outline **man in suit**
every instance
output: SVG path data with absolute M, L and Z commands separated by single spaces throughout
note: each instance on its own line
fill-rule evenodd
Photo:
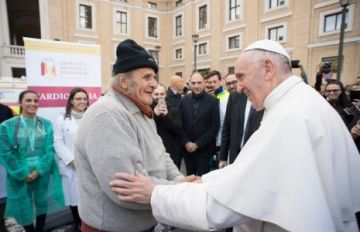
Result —
M 186 95 L 181 101 L 179 107 L 183 122 L 182 144 L 184 145 L 184 158 L 188 175 L 195 174 L 200 176 L 208 172 L 210 168 L 209 161 L 210 157 L 215 153 L 215 143 L 216 135 L 218 131 L 220 122 L 219 115 L 219 104 L 217 99 L 204 91 L 205 86 L 203 77 L 198 71 L 192 74 L 190 81 L 190 87 L 192 92 L 190 95 Z
M 250 136 L 257 130 L 260 125 L 261 120 L 263 115 L 264 110 L 258 111 L 251 107 L 251 104 L 243 93 L 239 93 L 235 91 L 230 94 L 228 101 L 222 133 L 221 146 L 219 158 L 219 168 L 223 168 L 227 164 L 231 164 L 235 160 L 241 149 L 244 145 Z
M 181 95 L 183 91 L 185 85 L 185 81 L 182 77 L 178 76 L 174 75 L 176 76 L 171 77 L 170 81 L 170 85 L 166 93 L 167 94 L 166 99 L 167 103 L 173 106 L 176 106 L 176 108 L 179 104 L 181 99 Z
M 162 140 L 167 152 L 169 153 L 171 158 L 174 162 L 176 166 L 180 169 L 181 161 L 181 147 L 182 149 L 180 138 L 182 130 L 182 124 L 181 115 L 179 112 L 178 105 L 171 105 L 176 103 L 169 101 L 165 101 L 166 95 L 166 88 L 162 84 L 158 84 L 152 95 L 154 100 L 152 106 L 151 106 L 154 111 L 154 118 L 156 125 L 157 131 Z
M 205 77 L 205 81 L 207 81 L 207 88 L 213 92 L 214 96 L 218 99 L 219 103 L 220 125 L 216 138 L 216 152 L 211 160 L 211 169 L 213 170 L 218 168 L 219 159 L 219 155 L 221 143 L 221 137 L 223 125 L 225 117 L 227 103 L 229 95 L 229 93 L 223 86 L 222 78 L 220 72 L 216 70 L 211 70 Z
M 229 93 L 234 92 L 236 92 L 237 78 L 236 80 L 235 74 L 231 73 L 228 73 L 224 78 L 225 85 L 227 90 Z

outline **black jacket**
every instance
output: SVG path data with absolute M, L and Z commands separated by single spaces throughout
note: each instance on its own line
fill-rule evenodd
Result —
M 181 95 L 180 93 L 176 93 L 176 94 L 169 88 L 168 87 L 166 101 L 168 104 L 169 105 L 176 107 L 178 107 L 181 100 Z
M 12 111 L 9 107 L 5 105 L 0 103 L 0 123 L 6 120 L 11 118 L 13 116 L 13 112 Z
M 219 107 L 219 103 L 217 99 L 213 96 L 207 93 L 203 92 L 201 94 L 197 95 L 190 94 L 183 97 L 180 103 L 179 107 L 182 117 L 183 124 L 182 143 L 183 147 L 188 141 L 193 142 L 198 145 L 198 149 L 191 155 L 200 155 L 209 156 L 209 157 L 215 153 L 215 142 L 217 133 L 219 129 L 220 124 Z M 196 110 L 196 105 L 198 107 Z
M 156 116 L 154 113 L 154 118 L 159 136 L 162 138 L 164 146 L 172 159 L 177 166 L 180 167 L 181 159 L 181 142 L 180 138 L 182 131 L 182 122 L 181 115 L 177 106 L 173 106 L 170 102 L 167 102 L 168 114 L 165 116 Z M 153 110 L 156 105 L 155 101 L 152 106 Z
M 228 100 L 226 112 L 223 126 L 220 152 L 219 159 L 220 160 L 226 161 L 229 153 L 229 164 L 233 163 L 240 151 L 240 144 L 244 133 L 244 118 L 246 106 L 247 99 L 245 95 L 235 92 L 230 95 Z M 263 110 L 261 111 L 257 111 L 249 115 L 248 122 L 248 130 L 244 139 L 244 145 L 248 139 L 258 128 L 262 119 L 263 114 Z

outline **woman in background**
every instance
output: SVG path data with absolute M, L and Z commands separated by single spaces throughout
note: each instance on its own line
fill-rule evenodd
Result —
M 24 226 L 25 231 L 29 232 L 36 231 L 43 231 L 47 213 L 63 207 L 64 202 L 61 185 L 61 181 L 57 166 L 54 158 L 53 133 L 51 122 L 36 115 L 39 104 L 39 97 L 37 93 L 31 90 L 25 90 L 19 94 L 20 112 L 20 116 L 14 117 L 3 122 L 0 126 L 0 160 L 7 172 L 7 200 L 6 204 L 5 217 L 14 217 L 18 223 Z M 36 215 L 36 226 L 34 227 L 33 222 Z
M 56 156 L 62 178 L 62 181 L 65 199 L 65 204 L 70 207 L 75 223 L 75 231 L 80 231 L 80 225 L 81 223 L 78 211 L 77 178 L 74 160 L 74 142 L 80 121 L 85 111 L 89 105 L 88 94 L 84 89 L 78 87 L 71 90 L 66 106 L 65 113 L 61 115 L 57 118 L 54 135 L 54 145 L 57 156 Z
M 334 80 L 328 80 L 325 86 L 325 95 L 327 100 L 339 114 L 342 118 L 347 127 L 352 120 L 353 116 L 350 111 L 350 110 L 353 106 L 352 104 L 346 95 L 345 90 L 342 83 L 340 81 Z

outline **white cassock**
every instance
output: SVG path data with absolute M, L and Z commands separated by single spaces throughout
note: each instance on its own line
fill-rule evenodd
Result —
M 360 157 L 349 132 L 338 114 L 317 92 L 307 85 L 299 77 L 293 76 L 284 81 L 267 96 L 264 102 L 265 113 L 260 127 L 250 138 L 233 164 L 203 176 L 203 184 L 186 183 L 170 186 L 156 186 L 152 195 L 151 202 L 154 216 L 159 222 L 193 230 L 205 230 L 235 226 L 235 231 L 256 232 L 260 231 L 273 232 L 285 231 L 308 232 L 350 232 L 357 231 L 355 213 L 360 210 Z

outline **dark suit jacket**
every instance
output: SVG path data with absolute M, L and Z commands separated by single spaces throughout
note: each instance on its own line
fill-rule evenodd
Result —
M 215 152 L 215 143 L 216 137 L 220 124 L 219 107 L 219 103 L 217 99 L 213 96 L 204 92 L 199 96 L 194 97 L 192 94 L 184 96 L 180 103 L 179 108 L 182 116 L 183 124 L 182 143 L 183 147 L 188 141 L 196 143 L 198 145 L 198 149 L 191 155 L 212 156 Z M 196 119 L 193 114 L 193 108 L 195 101 L 199 101 L 199 106 L 197 116 Z M 187 153 L 185 150 L 185 154 Z
M 181 94 L 179 93 L 175 94 L 170 88 L 168 88 L 167 93 L 166 101 L 168 104 L 169 105 L 176 107 L 178 107 L 181 100 Z
M 221 143 L 221 147 L 220 151 L 219 160 L 226 160 L 229 152 L 229 163 L 233 163 L 240 151 L 240 145 L 244 132 L 244 119 L 247 99 L 245 95 L 235 92 L 230 95 L 228 100 L 226 112 L 223 126 Z M 248 122 L 248 130 L 247 135 L 244 139 L 244 145 L 248 139 L 258 128 L 262 119 L 263 114 L 263 110 L 261 111 L 257 111 L 249 115 Z

